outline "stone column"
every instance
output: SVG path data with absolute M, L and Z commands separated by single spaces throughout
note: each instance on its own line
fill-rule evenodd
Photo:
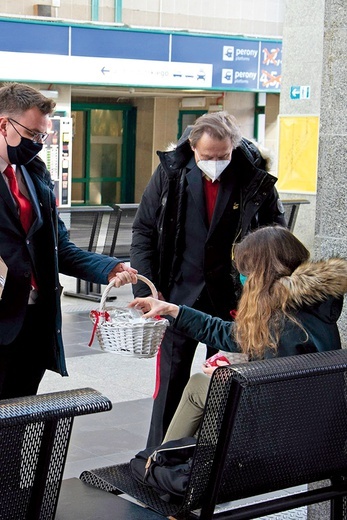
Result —
M 334 255 L 347 257 L 347 227 L 346 223 L 347 203 L 347 105 L 346 96 L 347 74 L 347 5 L 345 0 L 325 0 L 324 25 L 322 82 L 320 116 L 320 131 L 318 157 L 318 175 L 314 251 L 317 258 Z M 347 348 L 347 307 L 345 298 L 345 307 L 339 323 L 343 346 Z
M 347 64 L 347 0 L 291 0 L 286 3 L 286 8 L 283 38 L 283 80 L 281 91 L 280 114 L 303 115 L 320 115 L 319 131 L 317 185 L 317 194 L 309 198 L 315 209 L 314 220 L 306 219 L 305 223 L 308 232 L 313 234 L 313 256 L 317 259 L 332 256 L 347 256 L 347 228 L 346 224 L 347 202 L 347 105 L 346 98 Z M 330 502 L 312 505 L 307 508 L 307 520 L 317 520 L 329 517 Z M 310 85 L 311 96 L 309 100 L 290 100 L 290 85 Z M 347 348 L 347 303 L 345 298 L 345 308 L 338 323 L 340 329 L 343 346 Z
M 311 204 L 299 209 L 308 212 L 304 219 L 300 216 L 301 228 L 296 229 L 296 234 L 309 248 L 316 259 L 334 255 L 347 257 L 347 228 L 346 224 L 347 202 L 347 103 L 345 95 L 347 76 L 347 7 L 346 0 L 292 0 L 286 3 L 283 37 L 283 62 L 282 73 L 283 77 L 280 100 L 280 115 L 318 115 L 320 120 L 318 152 L 317 195 L 303 196 L 310 200 Z M 294 85 L 310 86 L 310 99 L 294 100 L 290 98 L 290 88 Z M 347 304 L 339 321 L 343 346 L 347 347 Z
M 282 81 L 280 99 L 280 116 L 315 116 L 319 118 L 321 97 L 322 66 L 324 22 L 324 8 L 325 0 L 291 0 L 285 2 L 286 6 L 285 10 L 283 34 L 283 48 Z M 281 199 L 300 198 L 307 199 L 311 204 L 300 207 L 298 218 L 295 228 L 295 234 L 313 254 L 314 246 L 314 235 L 316 208 L 316 193 L 289 193 L 281 192 Z M 291 88 L 295 86 L 308 86 L 310 90 L 308 99 L 292 99 Z

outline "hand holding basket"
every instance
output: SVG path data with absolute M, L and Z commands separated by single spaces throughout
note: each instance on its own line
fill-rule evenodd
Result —
M 95 334 L 103 351 L 142 358 L 149 358 L 155 356 L 158 350 L 167 326 L 169 325 L 168 320 L 160 317 L 156 318 L 134 318 L 131 309 L 125 308 L 112 308 L 108 309 L 105 307 L 108 295 L 110 291 L 114 286 L 112 280 L 104 290 L 100 303 L 99 310 L 94 310 L 90 312 L 90 318 L 94 324 L 92 337 L 89 346 L 91 346 Z M 142 281 L 150 287 L 153 297 L 157 298 L 158 294 L 154 284 L 148 279 L 141 275 L 137 275 L 138 280 Z

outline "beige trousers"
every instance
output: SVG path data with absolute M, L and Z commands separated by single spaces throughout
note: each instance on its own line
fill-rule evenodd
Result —
M 185 388 L 180 401 L 163 441 L 164 442 L 177 439 L 188 436 L 193 436 L 196 434 L 200 424 L 203 413 L 211 377 L 203 373 L 195 373 L 190 378 Z

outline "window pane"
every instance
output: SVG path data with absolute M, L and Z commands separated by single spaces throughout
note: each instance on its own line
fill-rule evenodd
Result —
M 83 183 L 72 183 L 71 192 L 71 200 L 72 204 L 84 204 L 85 202 L 85 184 Z
M 90 193 L 90 204 L 95 205 L 107 205 L 117 203 L 120 199 L 120 183 L 101 181 L 91 181 L 89 185 Z
M 106 110 L 95 109 L 91 111 L 91 133 L 90 137 L 91 165 L 90 177 L 99 177 L 108 178 L 121 176 L 122 131 L 122 111 Z

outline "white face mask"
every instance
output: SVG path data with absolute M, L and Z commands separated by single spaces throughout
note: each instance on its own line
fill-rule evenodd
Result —
M 200 160 L 198 153 L 196 152 L 199 159 L 197 165 L 213 182 L 217 180 L 221 174 L 229 164 L 231 160 Z

